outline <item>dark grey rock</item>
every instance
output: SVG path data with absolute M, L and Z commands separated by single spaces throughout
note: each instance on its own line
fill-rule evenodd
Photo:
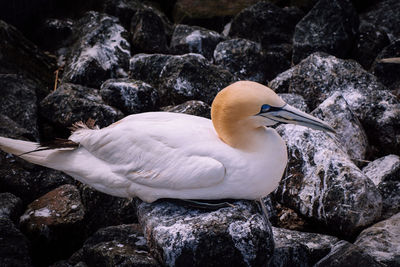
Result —
M 376 261 L 380 263 L 384 266 L 391 266 L 395 267 L 400 265 L 400 213 L 397 214 L 384 221 L 382 221 L 362 231 L 355 241 L 355 244 L 358 245 L 361 250 L 373 257 Z
M 170 48 L 172 53 L 177 54 L 197 53 L 202 55 L 210 61 L 213 57 L 213 53 L 218 43 L 226 39 L 225 37 L 214 31 L 203 28 L 196 26 L 191 26 L 179 24 L 176 25 L 171 39 Z
M 22 231 L 32 240 L 34 260 L 43 264 L 48 264 L 53 261 L 67 256 L 79 247 L 79 243 L 83 241 L 83 226 L 85 211 L 81 201 L 78 189 L 74 186 L 70 185 L 64 185 L 46 194 L 28 205 L 28 208 L 20 218 L 20 223 Z
M 187 54 L 178 56 L 162 55 L 157 54 L 151 55 L 140 54 L 134 56 L 131 60 L 130 70 L 132 78 L 144 81 L 159 89 L 160 103 L 163 106 L 179 104 L 189 100 L 200 100 L 210 105 L 218 91 L 222 89 L 237 79 L 229 72 L 209 63 L 204 57 L 198 54 Z
M 290 68 L 292 64 L 292 45 L 284 43 L 283 44 L 275 45 L 267 50 L 265 54 L 266 58 L 265 73 L 267 80 L 269 81 L 276 77 L 280 73 Z
M 193 101 L 188 101 L 176 106 L 171 106 L 163 107 L 162 110 L 168 112 L 184 113 L 187 114 L 203 117 L 210 119 L 211 117 L 211 106 L 201 101 L 191 100 Z
M 70 260 L 71 263 L 83 262 L 89 266 L 160 266 L 148 251 L 146 241 L 139 225 L 135 224 L 130 224 L 126 225 L 121 225 L 102 228 L 89 238 L 86 240 L 80 252 L 75 254 Z
M 328 254 L 335 243 L 339 241 L 338 238 L 331 236 L 314 233 L 301 232 L 280 228 L 272 227 L 275 244 L 275 250 L 274 255 L 269 265 L 270 266 L 311 266 Z
M 382 218 L 388 218 L 397 213 L 400 212 L 400 157 L 396 155 L 389 155 L 384 157 L 377 159 L 369 164 L 363 168 L 363 172 L 371 179 L 378 188 L 382 196 L 383 201 Z
M 74 83 L 98 88 L 107 79 L 112 78 L 127 77 L 127 72 L 129 67 L 130 49 L 130 45 L 126 38 L 128 34 L 121 25 L 118 24 L 118 19 L 107 15 L 94 12 L 89 12 L 82 18 L 76 22 L 74 33 L 75 41 L 71 49 L 64 71 L 62 79 L 62 83 Z
M 229 33 L 229 36 L 242 38 L 251 40 L 259 43 L 266 49 L 273 45 L 285 43 L 292 43 L 292 37 L 296 23 L 300 20 L 303 14 L 298 8 L 280 8 L 271 3 L 263 2 L 259 2 L 254 5 L 247 8 L 242 11 L 233 19 Z
M 122 112 L 112 107 L 105 104 L 100 95 L 99 90 L 82 86 L 75 84 L 64 83 L 55 91 L 46 97 L 40 104 L 42 116 L 51 122 L 64 127 L 70 127 L 73 123 L 81 121 L 85 122 L 90 118 L 95 120 L 97 125 L 101 127 L 107 126 L 121 118 L 123 116 Z
M 287 170 L 287 175 L 281 182 L 275 193 L 276 200 L 285 205 L 296 210 L 302 215 L 313 220 L 330 232 L 341 236 L 350 237 L 381 217 L 382 199 L 379 192 L 371 180 L 367 177 L 356 167 L 338 141 L 326 133 L 294 125 L 282 125 L 276 128 L 287 144 L 289 160 Z
M 0 193 L 0 218 L 8 218 L 15 222 L 19 217 L 22 213 L 22 200 L 14 195 L 10 193 Z
M 19 75 L 11 74 L 0 74 L 0 90 L 1 94 L 0 103 L 0 113 L 7 116 L 29 131 L 30 135 L 34 137 L 37 141 L 39 137 L 37 117 L 37 99 L 36 92 L 38 85 L 32 81 Z
M 365 159 L 368 147 L 368 142 L 367 137 L 363 128 L 357 117 L 353 113 L 346 101 L 340 92 L 335 92 L 315 109 L 311 114 L 323 120 L 336 130 L 336 136 L 354 162 L 361 162 Z
M 249 80 L 261 83 L 265 83 L 266 79 L 266 73 L 268 72 L 266 64 L 266 56 L 260 44 L 246 39 L 233 39 L 220 42 L 216 47 L 214 51 L 214 63 L 226 69 L 239 78 L 243 80 Z
M 138 207 L 138 216 L 146 237 L 151 252 L 163 265 L 172 266 L 264 266 L 273 255 L 273 240 L 271 227 L 255 209 L 251 202 L 237 201 L 232 204 L 236 207 L 223 208 L 210 212 L 186 208 L 165 201 L 161 201 L 153 204 L 140 203 Z
M 136 211 L 136 206 L 134 200 L 130 199 L 110 196 L 95 190 L 86 185 L 80 187 L 82 202 L 85 208 L 85 231 L 90 235 L 100 228 L 115 225 L 136 223 L 138 221 Z
M 378 79 L 378 80 L 391 89 L 397 89 L 400 82 L 400 39 L 396 40 L 382 50 L 378 55 L 375 60 L 371 68 L 373 73 Z M 398 58 L 398 60 L 394 63 L 385 62 L 385 58 Z
M 22 127 L 16 122 L 8 117 L 8 116 L 1 114 L 0 115 L 0 134 L 1 136 L 10 138 L 28 140 L 35 140 L 35 138 L 30 131 Z
M 390 44 L 389 39 L 386 33 L 375 25 L 368 23 L 365 21 L 360 22 L 358 37 L 352 53 L 351 54 L 353 59 L 354 59 L 363 66 L 364 69 L 369 70 L 372 64 L 380 51 L 385 47 Z
M 144 82 L 136 80 L 128 79 L 110 79 L 103 83 L 100 90 L 100 94 L 102 98 L 106 103 L 119 109 L 126 115 L 131 114 L 157 110 L 158 108 L 159 99 L 157 90 L 148 84 Z
M 12 221 L 8 218 L 4 218 L 0 217 L 0 266 L 16 266 L 27 267 L 33 266 L 29 253 L 29 242 L 27 238 L 16 228 Z
M 35 36 L 36 41 L 37 40 L 38 44 L 42 49 L 50 51 L 56 51 L 57 49 L 71 45 L 71 38 L 73 33 L 74 25 L 74 21 L 70 19 L 61 19 L 51 18 L 44 20 L 41 24 L 37 29 Z
M 282 93 L 278 94 L 285 102 L 294 107 L 304 112 L 309 113 L 310 111 L 304 99 L 301 95 L 292 93 Z
M 377 262 L 369 255 L 363 252 L 361 248 L 346 241 L 341 241 L 336 243 L 329 254 L 322 259 L 313 266 L 318 267 L 328 267 L 341 266 L 346 267 L 361 266 L 382 267 L 384 266 Z
M 268 85 L 278 93 L 286 92 L 295 93 L 302 95 L 311 109 L 315 108 L 327 98 L 336 91 L 340 91 L 351 109 L 360 121 L 367 135 L 375 157 L 395 153 L 400 150 L 399 144 L 400 136 L 400 107 L 399 100 L 387 90 L 387 88 L 377 81 L 376 77 L 366 71 L 357 63 L 351 60 L 344 60 L 322 53 L 314 53 L 297 65 L 279 75 L 272 81 Z
M 358 16 L 350 0 L 320 0 L 300 22 L 296 26 L 293 38 L 293 62 L 296 64 L 311 54 L 318 51 L 325 52 L 342 58 L 348 56 L 352 49 L 355 42 L 358 30 Z
M 400 30 L 398 26 L 400 22 L 400 18 L 398 15 L 400 12 L 400 2 L 396 0 L 386 0 L 382 1 L 377 1 L 375 6 L 371 7 L 368 12 L 361 15 L 362 19 L 380 28 L 386 32 L 391 41 L 393 41 L 400 38 Z
M 54 83 L 54 75 L 53 73 L 56 68 L 55 60 L 41 51 L 38 47 L 28 40 L 14 27 L 0 20 L 0 46 L 0 73 L 5 74 L 16 74 L 21 75 L 30 79 L 39 85 L 36 88 L 37 97 L 40 99 L 44 98 L 50 91 Z
M 168 49 L 167 41 L 167 37 L 165 29 L 163 22 L 161 18 L 156 12 L 151 9 L 143 9 L 137 11 L 133 17 L 131 22 L 130 31 L 132 36 L 131 40 L 132 46 L 132 50 L 134 54 L 143 53 L 167 53 Z

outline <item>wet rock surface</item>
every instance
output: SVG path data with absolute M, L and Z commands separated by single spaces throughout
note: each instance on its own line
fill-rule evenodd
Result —
M 266 264 L 273 254 L 273 244 L 272 231 L 269 222 L 264 221 L 262 216 L 256 212 L 251 202 L 237 201 L 233 203 L 234 207 L 222 208 L 216 211 L 209 212 L 193 209 L 188 209 L 181 206 L 166 202 L 151 204 L 140 203 L 138 207 L 138 215 L 151 251 L 163 265 L 172 266 L 196 266 L 209 265 L 228 266 L 232 265 L 239 266 L 257 266 Z
M 293 38 L 293 62 L 296 64 L 314 52 L 319 51 L 326 52 L 341 58 L 348 56 L 352 48 L 356 38 L 359 23 L 357 14 L 350 0 L 320 0 L 300 22 L 296 26 Z

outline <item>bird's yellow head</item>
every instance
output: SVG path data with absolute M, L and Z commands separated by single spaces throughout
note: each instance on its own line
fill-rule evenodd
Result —
M 280 123 L 291 123 L 306 126 L 311 128 L 333 132 L 333 129 L 322 121 L 314 117 L 292 107 L 284 102 L 274 91 L 267 87 L 258 83 L 249 81 L 239 81 L 230 85 L 219 92 L 212 103 L 211 116 L 214 127 L 220 138 L 226 143 L 234 147 L 240 147 L 244 142 L 248 141 L 250 131 L 256 131 L 265 126 L 271 126 Z

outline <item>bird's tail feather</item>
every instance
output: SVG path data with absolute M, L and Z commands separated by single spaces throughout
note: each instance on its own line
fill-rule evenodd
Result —
M 32 163 L 48 167 L 54 167 L 49 165 L 48 156 L 55 152 L 57 150 L 38 150 L 41 144 L 34 142 L 27 141 L 12 139 L 10 138 L 0 137 L 0 149 L 8 153 L 10 153 L 20 157 Z

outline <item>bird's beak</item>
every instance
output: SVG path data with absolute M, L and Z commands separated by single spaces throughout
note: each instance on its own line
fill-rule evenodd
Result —
M 330 126 L 321 120 L 317 118 L 299 110 L 287 104 L 283 105 L 285 106 L 279 107 L 272 107 L 267 110 L 262 110 L 258 115 L 269 119 L 277 123 L 283 123 L 300 125 L 319 130 L 335 133 L 335 130 Z

